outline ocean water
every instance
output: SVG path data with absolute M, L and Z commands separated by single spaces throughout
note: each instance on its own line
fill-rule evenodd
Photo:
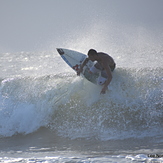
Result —
M 0 161 L 3 162 L 7 161 L 12 162 L 110 162 L 144 162 L 142 161 L 151 162 L 155 160 L 162 163 L 162 158 L 151 158 L 147 155 L 157 154 L 161 155 L 163 150 L 163 92 L 163 70 L 162 65 L 150 65 L 149 67 L 145 65 L 135 66 L 133 65 L 124 67 L 117 64 L 117 68 L 113 74 L 113 79 L 105 95 L 100 95 L 101 87 L 93 84 L 81 77 L 77 77 L 74 71 L 70 69 L 60 57 L 56 51 L 51 52 L 33 52 L 7 53 L 1 54 L 0 93 Z M 158 57 L 162 57 L 161 49 L 159 49 Z M 142 61 L 147 58 L 141 58 Z
M 122 23 L 112 12 L 111 17 L 117 20 L 109 19 L 106 11 L 102 13 L 103 5 L 108 1 L 103 1 L 100 5 L 100 14 L 96 15 L 96 19 L 91 15 L 85 20 L 94 19 L 77 30 L 72 30 L 71 34 L 67 32 L 67 36 L 54 39 L 39 49 L 30 51 L 8 51 L 0 53 L 0 162 L 42 162 L 89 163 L 120 162 L 129 163 L 134 162 L 159 163 L 163 162 L 163 44 L 163 32 L 161 24 L 151 24 L 152 16 L 147 24 L 147 18 L 144 14 L 140 20 L 146 24 L 138 22 L 139 19 L 133 20 L 133 16 L 127 17 Z M 66 48 L 78 51 L 86 54 L 90 48 L 94 48 L 98 51 L 106 52 L 114 58 L 117 66 L 113 74 L 113 79 L 105 95 L 100 95 L 101 87 L 93 84 L 81 77 L 77 76 L 75 72 L 64 62 L 57 52 L 56 48 Z M 121 4 L 119 1 L 118 5 L 120 8 Z

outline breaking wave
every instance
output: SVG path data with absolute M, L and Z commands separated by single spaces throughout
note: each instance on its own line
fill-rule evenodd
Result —
M 113 79 L 106 94 L 104 95 L 100 95 L 101 87 L 93 84 L 80 77 L 76 77 L 74 73 L 62 73 L 54 75 L 20 77 L 9 78 L 1 79 L 0 92 L 0 133 L 1 137 L 6 137 L 18 134 L 28 134 L 37 131 L 40 127 L 45 127 L 55 131 L 59 135 L 73 139 L 80 138 L 93 138 L 102 140 L 117 139 L 123 139 L 131 137 L 142 137 L 159 136 L 163 134 L 162 130 L 163 116 L 163 69 L 158 67 L 159 68 L 144 68 L 140 69 L 132 68 L 117 68 L 113 74 Z

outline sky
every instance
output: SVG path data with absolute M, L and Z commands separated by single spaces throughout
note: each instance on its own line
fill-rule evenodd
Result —
M 62 46 L 65 44 L 62 42 L 68 42 L 72 40 L 82 36 L 85 40 L 88 34 L 93 30 L 92 35 L 96 35 L 96 33 L 99 33 L 98 37 L 94 39 L 99 39 L 102 29 L 103 31 L 103 35 L 107 33 L 107 29 L 114 28 L 124 28 L 124 26 L 136 26 L 140 28 L 146 28 L 154 31 L 158 31 L 158 35 L 163 35 L 162 28 L 163 30 L 163 0 L 0 0 L 0 53 L 14 52 L 25 51 L 32 51 L 48 49 L 49 44 L 55 44 L 55 46 Z M 117 31 L 113 30 L 114 37 L 117 37 Z M 104 26 L 105 24 L 105 28 L 99 28 L 99 26 Z

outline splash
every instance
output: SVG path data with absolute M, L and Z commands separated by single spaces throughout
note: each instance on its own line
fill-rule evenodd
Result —
M 69 73 L 60 73 L 56 75 L 50 75 L 30 77 L 18 77 L 1 80 L 0 99 L 1 103 L 0 110 L 0 136 L 11 136 L 19 133 L 26 134 L 34 132 L 43 126 L 55 131 L 60 135 L 71 138 L 94 138 L 102 140 L 115 139 L 141 136 L 139 137 L 158 135 L 162 134 L 161 127 L 163 114 L 162 109 L 163 105 L 162 100 L 162 90 L 163 86 L 162 77 L 162 68 L 146 68 L 142 69 L 128 68 L 117 68 L 113 75 L 113 79 L 105 96 L 100 94 L 101 87 L 93 84 L 80 77 L 76 77 L 75 74 Z

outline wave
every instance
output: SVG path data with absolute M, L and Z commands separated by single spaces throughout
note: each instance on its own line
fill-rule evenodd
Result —
M 18 134 L 28 134 L 36 131 L 41 127 L 45 127 L 55 131 L 61 136 L 68 137 L 72 139 L 79 138 L 94 138 L 102 140 L 115 139 L 123 139 L 131 137 L 136 137 L 157 136 L 162 135 L 163 111 L 162 112 L 163 104 L 163 68 L 145 68 L 141 69 L 131 68 L 117 68 L 113 74 L 113 79 L 105 95 L 100 95 L 101 87 L 93 84 L 86 80 L 71 73 L 63 73 L 52 75 L 47 75 L 39 77 L 35 76 L 23 77 L 17 77 L 1 79 L 0 94 L 0 133 L 1 137 L 6 137 Z

